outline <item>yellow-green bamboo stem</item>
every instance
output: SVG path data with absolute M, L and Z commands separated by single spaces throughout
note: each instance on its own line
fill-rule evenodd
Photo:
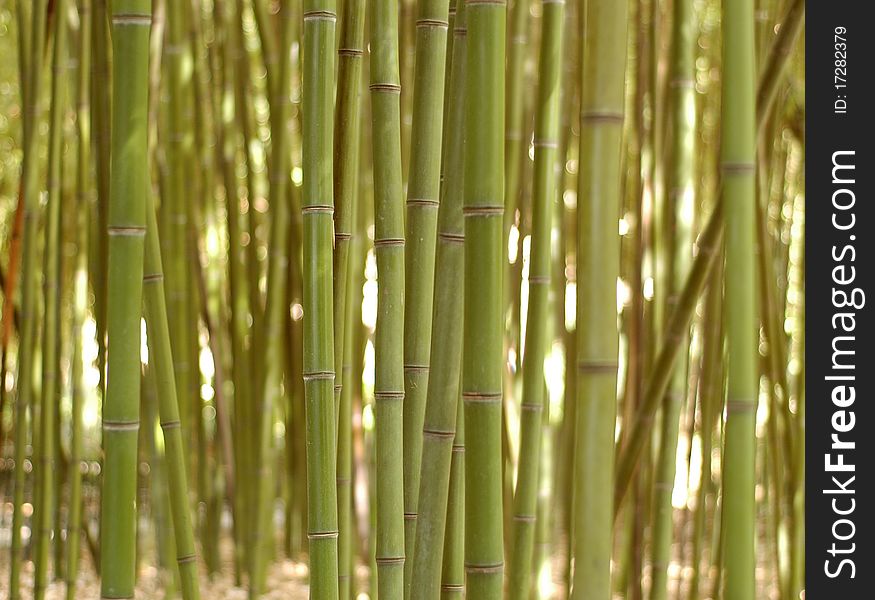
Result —
M 15 463 L 9 594 L 11 600 L 20 598 L 20 576 L 22 563 L 21 550 L 25 478 L 25 459 L 27 420 L 27 411 L 34 401 L 33 381 L 37 311 L 37 283 L 36 274 L 39 197 L 37 135 L 42 93 L 42 52 L 36 52 L 29 58 L 30 70 L 23 116 L 24 150 L 22 172 L 24 203 L 21 276 L 21 317 L 23 326 L 20 333 L 17 363 L 17 392 L 15 408 Z M 42 47 L 44 43 L 46 0 L 41 0 L 34 3 L 31 9 L 30 47 Z
M 578 368 L 575 455 L 575 511 L 573 537 L 574 569 L 571 598 L 605 600 L 610 598 L 614 467 L 614 434 L 616 411 L 618 345 L 616 281 L 619 274 L 620 242 L 616 230 L 621 202 L 620 183 L 621 138 L 623 122 L 627 13 L 625 0 L 589 0 L 586 4 L 586 31 L 583 37 L 580 156 L 578 191 L 577 322 Z
M 435 250 L 439 204 L 443 115 L 449 2 L 445 0 L 418 0 L 417 6 L 412 124 L 407 194 L 405 273 L 404 347 L 403 466 L 405 555 L 409 557 L 404 568 L 405 598 L 410 598 L 420 478 L 420 468 L 423 440 L 422 434 L 428 385 L 435 264 Z
M 109 237 L 107 340 L 108 353 L 107 393 L 103 410 L 103 428 L 105 457 L 101 503 L 101 591 L 103 598 L 133 598 L 135 578 L 137 451 L 140 387 L 140 328 L 145 227 L 145 205 L 148 186 L 147 151 L 147 117 L 149 38 L 151 23 L 151 2 L 147 0 L 115 0 L 112 5 L 113 77 L 112 156 L 111 187 L 107 232 Z
M 504 163 L 506 2 L 502 0 L 469 0 L 466 6 L 467 38 L 464 194 L 465 264 L 462 390 L 465 423 L 467 428 L 465 482 L 465 558 L 467 597 L 471 600 L 499 599 L 502 593 L 503 565 L 502 454 L 503 313 L 502 308 L 505 246 L 502 233 L 502 218 L 504 211 Z
M 41 600 L 45 595 L 53 524 L 55 497 L 55 461 L 59 397 L 60 357 L 58 329 L 60 325 L 60 229 L 62 180 L 62 130 L 66 107 L 66 80 L 67 70 L 64 60 L 68 53 L 67 38 L 66 0 L 59 0 L 55 7 L 54 33 L 48 159 L 48 197 L 43 258 L 43 289 L 44 293 L 43 320 L 41 401 L 36 474 L 39 480 L 35 505 L 34 600 Z
M 440 600 L 461 600 L 465 594 L 465 554 L 464 550 L 465 530 L 465 451 L 464 406 L 460 395 L 457 401 L 457 419 L 455 425 L 455 435 L 452 442 L 448 494 L 446 506 L 446 528 L 443 545 L 439 595 Z M 459 5 L 463 4 L 464 0 L 460 0 Z
M 529 287 L 521 410 L 519 463 L 513 510 L 513 543 L 510 559 L 507 590 L 510 599 L 524 600 L 530 597 L 533 568 L 540 467 L 545 401 L 544 361 L 549 340 L 549 296 L 551 281 L 551 237 L 553 202 L 556 196 L 556 163 L 559 140 L 559 112 L 564 0 L 542 0 L 542 26 L 539 61 L 539 79 L 534 133 L 535 163 L 533 191 L 532 230 L 528 280 Z
M 315 600 L 335 600 L 338 596 L 336 455 L 335 446 L 334 373 L 332 276 L 333 212 L 333 167 L 332 160 L 335 36 L 336 13 L 334 0 L 305 0 L 304 7 L 303 114 L 303 204 L 304 332 L 303 375 L 305 387 L 307 431 L 307 516 L 310 553 L 310 597 Z
M 400 85 L 398 65 L 398 14 L 393 0 L 374 0 L 370 6 L 370 60 L 374 173 L 375 250 L 378 274 L 378 304 L 375 337 L 375 378 L 376 510 L 376 555 L 378 596 L 386 600 L 397 600 L 403 597 L 404 554 L 403 485 L 398 485 L 403 476 L 402 442 L 404 390 L 403 345 L 405 250 L 400 129 Z
M 143 281 L 145 312 L 151 371 L 158 391 L 158 415 L 163 433 L 170 504 L 179 577 L 184 600 L 198 600 L 199 594 L 196 550 L 189 506 L 185 459 L 187 452 L 181 429 L 177 391 L 175 385 L 169 327 L 164 289 L 164 279 L 157 220 L 151 194 L 146 199 L 146 218 L 147 226 Z
M 755 222 L 755 186 L 754 173 L 756 122 L 753 1 L 739 0 L 723 5 L 723 75 L 721 155 L 722 185 L 726 226 L 726 289 L 728 346 L 728 390 L 723 468 L 724 486 L 724 528 L 723 573 L 725 584 L 725 598 L 732 600 L 752 599 L 755 595 L 755 420 L 758 387 L 756 358 L 757 354 L 756 291 L 754 248 Z
M 454 21 L 452 60 L 449 84 L 445 142 L 441 167 L 444 179 L 438 216 L 438 230 L 436 254 L 433 311 L 428 386 L 423 427 L 418 434 L 422 440 L 421 463 L 418 496 L 418 515 L 412 554 L 409 558 L 412 563 L 411 598 L 435 600 L 441 596 L 441 558 L 446 547 L 451 546 L 457 550 L 450 553 L 458 569 L 448 567 L 442 572 L 454 582 L 443 581 L 447 586 L 464 582 L 462 534 L 457 522 L 448 523 L 448 496 L 454 459 L 462 459 L 452 452 L 458 419 L 459 389 L 461 368 L 463 295 L 464 229 L 462 210 L 464 155 L 464 103 L 466 48 L 465 0 L 457 0 Z M 463 472 L 457 467 L 456 476 L 459 503 L 454 514 L 459 518 L 463 518 L 462 489 L 459 484 L 464 478 Z M 446 531 L 455 538 L 445 543 Z

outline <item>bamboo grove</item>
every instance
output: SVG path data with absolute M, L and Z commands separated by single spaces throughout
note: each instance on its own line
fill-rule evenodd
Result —
M 804 117 L 803 0 L 0 0 L 0 343 L 0 598 L 280 598 L 414 600 L 455 599 L 796 599 L 804 589 Z

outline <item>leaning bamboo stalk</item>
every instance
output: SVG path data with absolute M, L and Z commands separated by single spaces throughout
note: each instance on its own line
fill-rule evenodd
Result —
M 451 515 L 463 516 L 461 483 L 465 477 L 460 467 L 453 471 L 451 467 L 462 459 L 458 452 L 454 454 L 454 435 L 461 444 L 461 435 L 457 430 L 461 365 L 463 296 L 464 230 L 462 208 L 464 165 L 464 103 L 466 51 L 466 37 L 465 0 L 457 0 L 454 21 L 452 60 L 450 71 L 444 157 L 441 167 L 444 179 L 438 216 L 438 229 L 436 254 L 431 345 L 429 356 L 429 377 L 423 427 L 419 433 L 422 439 L 420 472 L 426 475 L 419 478 L 417 523 L 412 557 L 411 598 L 434 600 L 441 596 L 442 577 L 441 558 L 450 554 L 458 565 L 458 571 L 445 563 L 443 571 L 452 580 L 445 585 L 455 585 L 464 581 L 461 529 L 451 520 Z M 455 512 L 448 512 L 450 481 L 456 481 L 457 498 L 459 502 Z M 445 542 L 445 533 L 458 536 Z M 458 552 L 447 551 L 447 547 L 456 548 Z M 455 480 L 451 479 L 451 473 L 456 473 Z
M 610 599 L 614 468 L 614 434 L 616 411 L 618 345 L 616 281 L 619 274 L 620 243 L 616 230 L 621 202 L 620 171 L 626 43 L 626 1 L 590 0 L 586 5 L 586 32 L 584 36 L 581 103 L 580 161 L 578 190 L 577 323 L 578 368 L 574 486 L 576 506 L 573 533 L 573 553 L 575 564 L 571 594 L 572 598 Z
M 164 291 L 164 278 L 157 221 L 152 196 L 146 197 L 146 232 L 143 281 L 145 313 L 151 370 L 158 390 L 158 415 L 163 433 L 171 514 L 181 589 L 184 600 L 198 600 L 199 592 L 195 542 L 189 505 L 185 458 L 187 454 L 181 428 L 177 390 L 175 385 L 167 309 Z
M 677 342 L 689 327 L 690 319 L 715 261 L 716 250 L 723 237 L 722 203 L 717 204 L 697 240 L 698 253 L 694 259 L 687 278 L 680 292 L 676 306 L 666 325 L 661 343 L 646 384 L 641 406 L 627 436 L 623 437 L 628 441 L 618 452 L 614 497 L 615 507 L 619 508 L 628 489 L 649 436 L 647 434 L 652 426 L 658 406 L 666 391 L 674 363 L 680 352 L 680 346 Z
M 37 287 L 36 272 L 39 199 L 38 176 L 37 123 L 42 94 L 42 53 L 36 52 L 30 58 L 29 82 L 26 88 L 28 93 L 23 116 L 24 132 L 22 176 L 24 201 L 21 276 L 21 315 L 23 326 L 20 334 L 17 364 L 17 393 L 15 407 L 15 463 L 10 575 L 10 599 L 16 600 L 20 597 L 21 549 L 25 478 L 25 458 L 27 419 L 27 410 L 33 403 L 33 380 L 37 310 Z M 32 5 L 30 38 L 31 47 L 42 47 L 44 43 L 46 2 L 42 0 Z
M 35 502 L 34 599 L 41 600 L 45 594 L 56 494 L 55 483 L 55 460 L 59 413 L 58 409 L 60 369 L 60 354 L 58 329 L 60 325 L 60 235 L 62 168 L 62 129 L 66 105 L 67 67 L 63 64 L 68 53 L 67 36 L 66 0 L 59 0 L 55 9 L 48 157 L 48 200 L 46 210 L 45 239 L 43 255 L 43 288 L 44 292 L 43 319 L 41 402 L 37 454 L 38 493 Z
M 398 483 L 403 478 L 402 446 L 404 387 L 403 352 L 404 288 L 405 247 L 400 133 L 400 89 L 398 65 L 398 17 L 395 2 L 388 0 L 374 0 L 371 4 L 370 21 L 372 129 L 374 172 L 375 250 L 379 280 L 377 317 L 375 335 L 375 382 L 374 386 L 376 463 L 376 555 L 378 596 L 387 599 L 403 598 L 404 555 L 403 486 Z
M 306 0 L 304 5 L 303 120 L 303 196 L 304 336 L 303 375 L 305 388 L 307 432 L 307 479 L 308 533 L 310 552 L 310 597 L 317 600 L 338 598 L 337 542 L 337 508 L 334 401 L 332 263 L 333 223 L 333 170 L 332 159 L 335 35 L 336 12 L 334 0 Z
M 541 446 L 544 422 L 545 400 L 544 361 L 549 340 L 549 296 L 551 281 L 551 236 L 553 203 L 556 193 L 561 63 L 564 0 L 542 0 L 542 27 L 539 62 L 539 79 L 534 136 L 535 154 L 531 244 L 528 280 L 529 288 L 521 410 L 519 463 L 513 509 L 513 544 L 510 557 L 508 593 L 510 599 L 523 600 L 530 597 L 540 476 Z
M 445 0 L 419 0 L 417 4 L 413 102 L 407 197 L 405 268 L 404 352 L 403 459 L 404 519 L 405 555 L 410 558 L 404 567 L 405 598 L 409 598 L 412 573 L 423 439 L 422 434 L 428 385 L 435 264 L 435 250 L 439 203 L 445 76 L 449 2 Z
M 463 599 L 465 592 L 465 567 L 464 556 L 465 520 L 465 450 L 464 407 L 460 394 L 457 400 L 457 416 L 455 426 L 455 435 L 452 442 L 448 495 L 446 506 L 445 532 L 440 569 L 440 583 L 439 596 L 440 600 Z M 464 0 L 458 2 L 461 6 Z
M 145 205 L 148 186 L 147 153 L 147 116 L 149 40 L 151 24 L 151 4 L 149 0 L 117 0 L 112 4 L 113 50 L 113 101 L 111 189 L 107 232 L 109 237 L 108 280 L 107 346 L 113 350 L 108 354 L 107 392 L 103 410 L 103 428 L 105 455 L 103 489 L 101 500 L 101 548 L 108 550 L 101 553 L 101 593 L 104 598 L 133 598 L 135 578 L 137 451 L 139 422 L 140 372 L 140 327 L 145 226 Z
M 466 76 L 464 198 L 463 211 L 465 226 L 463 363 L 462 372 L 462 390 L 466 430 L 465 507 L 465 558 L 467 597 L 473 600 L 500 598 L 502 593 L 503 561 L 502 456 L 503 325 L 502 316 L 504 246 L 502 232 L 502 217 L 504 213 L 504 123 L 506 4 L 504 0 L 469 0 L 466 5 L 468 30 Z
M 755 597 L 755 532 L 756 512 L 754 492 L 755 484 L 755 416 L 758 389 L 756 355 L 757 347 L 755 259 L 753 252 L 755 241 L 755 141 L 756 123 L 753 6 L 752 0 L 740 0 L 723 5 L 723 84 L 721 154 L 722 182 L 726 228 L 726 275 L 725 280 L 727 305 L 734 308 L 727 313 L 728 365 L 728 390 L 723 468 L 724 484 L 724 536 L 723 565 L 725 581 L 725 596 L 733 600 Z

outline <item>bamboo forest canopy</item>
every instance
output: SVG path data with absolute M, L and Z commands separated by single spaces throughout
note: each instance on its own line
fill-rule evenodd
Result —
M 283 598 L 412 600 L 754 598 L 796 599 L 804 588 L 804 95 L 800 0 L 7 0 L 0 2 L 0 453 L 0 596 L 11 598 Z

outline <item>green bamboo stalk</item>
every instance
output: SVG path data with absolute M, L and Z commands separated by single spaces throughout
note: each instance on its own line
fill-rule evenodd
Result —
M 620 161 L 623 118 L 626 41 L 626 1 L 591 0 L 586 3 L 586 30 L 583 43 L 580 156 L 578 192 L 577 315 L 578 367 L 575 458 L 575 513 L 573 531 L 573 554 L 575 562 L 571 598 L 610 598 L 610 562 L 612 546 L 614 459 L 618 347 L 616 281 L 619 274 L 619 237 L 616 233 L 621 201 L 620 184 Z
M 271 548 L 273 538 L 271 493 L 275 480 L 271 475 L 274 466 L 273 455 L 273 424 L 275 408 L 281 406 L 282 398 L 283 342 L 283 326 L 288 309 L 286 291 L 288 264 L 288 243 L 290 212 L 289 200 L 287 196 L 290 156 L 290 137 L 286 131 L 291 113 L 290 89 L 291 77 L 291 37 L 294 15 L 290 5 L 282 7 L 280 15 L 280 44 L 282 48 L 277 69 L 277 95 L 272 103 L 273 110 L 271 123 L 273 144 L 270 173 L 271 224 L 270 255 L 268 261 L 267 299 L 260 338 L 264 352 L 261 372 L 258 376 L 261 382 L 256 415 L 254 448 L 255 466 L 259 473 L 256 486 L 254 527 L 250 551 L 250 599 L 263 592 L 268 558 L 266 545 Z
M 191 367 L 190 350 L 196 326 L 189 318 L 190 293 L 188 287 L 190 279 L 189 263 L 190 255 L 187 232 L 192 202 L 197 193 L 187 191 L 192 188 L 192 139 L 190 118 L 191 66 L 192 55 L 186 40 L 187 13 L 184 2 L 171 2 L 166 5 L 166 35 L 164 53 L 167 63 L 167 93 L 169 105 L 167 115 L 167 136 L 169 181 L 162 205 L 162 254 L 166 269 L 166 290 L 169 325 L 174 361 L 174 370 L 182 427 L 188 437 L 195 438 L 195 413 L 199 408 L 199 395 L 192 396 L 192 383 L 198 377 Z M 200 453 L 195 452 L 187 457 L 188 469 L 194 474 Z
M 140 386 L 140 326 L 145 224 L 145 206 L 148 187 L 147 150 L 147 115 L 149 39 L 151 24 L 151 2 L 147 0 L 115 0 L 112 5 L 113 49 L 113 101 L 111 189 L 107 232 L 109 237 L 108 280 L 107 346 L 113 348 L 108 357 L 107 393 L 103 410 L 103 425 L 105 460 L 101 508 L 101 548 L 108 550 L 101 553 L 101 593 L 104 598 L 133 598 L 135 577 L 137 454 Z
M 335 373 L 341 373 L 341 379 L 335 386 L 338 426 L 338 444 L 337 481 L 339 534 L 338 541 L 338 586 L 340 598 L 350 598 L 352 593 L 353 535 L 352 526 L 352 395 L 353 326 L 355 322 L 354 287 L 358 280 L 354 273 L 361 265 L 361 256 L 355 256 L 354 250 L 360 246 L 352 244 L 352 231 L 356 222 L 359 182 L 359 143 L 361 139 L 360 96 L 362 63 L 364 40 L 364 1 L 349 0 L 344 3 L 338 54 L 339 69 L 338 73 L 339 85 L 336 120 L 340 125 L 335 131 L 335 195 L 337 199 L 335 217 L 334 283 L 334 331 Z
M 668 292 L 666 303 L 667 314 L 673 313 L 680 289 L 688 274 L 692 257 L 692 221 L 695 203 L 694 193 L 695 107 L 695 52 L 696 44 L 694 7 L 692 0 L 675 0 L 673 6 L 671 59 L 669 89 L 669 98 L 672 126 L 664 194 L 671 212 L 666 218 L 672 221 L 671 273 L 667 274 Z M 662 422 L 653 488 L 654 492 L 651 554 L 652 582 L 650 590 L 650 600 L 666 600 L 668 596 L 668 572 L 674 525 L 673 519 L 672 494 L 676 471 L 676 459 L 681 409 L 687 394 L 687 361 L 683 355 L 673 370 L 668 390 L 662 402 Z M 677 344 L 683 348 L 689 348 L 689 326 Z
M 456 0 L 454 22 L 453 43 L 443 157 L 441 164 L 444 179 L 438 213 L 438 233 L 436 250 L 432 328 L 428 385 L 422 436 L 421 464 L 418 495 L 418 514 L 413 547 L 410 597 L 434 600 L 441 596 L 441 559 L 446 547 L 457 545 L 457 552 L 451 553 L 459 569 L 447 567 L 442 571 L 452 579 L 447 585 L 463 584 L 464 577 L 461 529 L 448 521 L 448 491 L 451 485 L 452 465 L 458 457 L 452 452 L 454 435 L 458 436 L 457 429 L 461 365 L 463 296 L 464 230 L 462 208 L 464 165 L 464 102 L 466 51 L 466 33 L 465 0 Z M 462 489 L 459 484 L 464 478 L 463 472 L 457 468 L 456 475 L 459 505 L 455 516 L 463 518 Z M 443 540 L 446 532 L 457 535 L 453 542 Z
M 310 552 L 310 597 L 315 600 L 338 598 L 336 457 L 335 447 L 334 374 L 332 272 L 333 214 L 333 167 L 332 160 L 335 35 L 335 0 L 305 0 L 304 5 L 303 119 L 303 183 L 304 347 L 303 375 L 305 387 L 307 431 L 307 515 Z
M 725 597 L 731 600 L 741 600 L 755 597 L 755 463 L 755 415 L 758 387 L 756 358 L 757 348 L 755 259 L 753 254 L 755 229 L 755 138 L 756 124 L 753 1 L 742 0 L 723 5 L 723 83 L 721 155 L 726 227 L 726 303 L 734 308 L 727 313 L 729 387 L 728 391 L 724 459 L 724 540 L 723 565 L 725 581 Z
M 336 107 L 336 120 L 334 156 L 336 176 L 334 186 L 336 205 L 334 225 L 334 363 L 335 373 L 341 374 L 335 385 L 335 401 L 338 423 L 338 443 L 337 482 L 339 535 L 338 540 L 338 580 L 339 598 L 351 598 L 352 535 L 352 464 L 351 422 L 352 418 L 352 372 L 350 362 L 353 356 L 351 328 L 355 322 L 352 315 L 357 314 L 352 302 L 354 294 L 352 288 L 356 282 L 355 270 L 361 268 L 361 256 L 349 258 L 353 251 L 352 236 L 356 221 L 358 197 L 361 130 L 361 87 L 364 47 L 365 0 L 344 0 L 338 54 L 338 87 Z
M 20 596 L 20 584 L 23 513 L 25 478 L 24 470 L 28 408 L 34 404 L 33 382 L 38 294 L 36 284 L 36 274 L 39 198 L 37 133 L 42 93 L 42 81 L 43 60 L 41 52 L 35 52 L 30 58 L 29 82 L 27 86 L 27 101 L 24 105 L 23 128 L 24 133 L 22 174 L 24 202 L 21 275 L 21 317 L 23 325 L 20 333 L 17 363 L 17 392 L 15 408 L 15 463 L 10 575 L 10 600 L 17 600 Z M 31 19 L 30 47 L 43 47 L 45 36 L 45 23 L 46 1 L 41 0 L 32 6 Z
M 502 454 L 503 277 L 505 248 L 502 235 L 502 216 L 504 212 L 505 33 L 506 25 L 506 3 L 502 0 L 469 0 L 466 7 L 468 32 L 465 104 L 465 165 L 464 170 L 465 272 L 462 391 L 466 429 L 471 433 L 466 440 L 465 499 L 465 562 L 468 599 L 473 600 L 501 598 L 503 565 Z
M 144 285 L 145 312 L 151 368 L 156 381 L 159 401 L 158 410 L 161 427 L 163 432 L 171 513 L 182 592 L 184 600 L 196 600 L 199 596 L 196 551 L 188 498 L 188 486 L 185 469 L 186 446 L 181 429 L 177 391 L 175 385 L 169 327 L 164 288 L 164 277 L 157 220 L 151 194 L 146 199 L 146 214 L 147 226 L 143 281 Z
M 97 196 L 94 221 L 97 225 L 92 234 L 95 240 L 92 267 L 90 271 L 95 300 L 94 307 L 98 348 L 97 366 L 101 376 L 99 386 L 102 400 L 106 394 L 106 332 L 108 245 L 108 212 L 111 183 L 110 176 L 111 133 L 110 129 L 111 99 L 110 21 L 107 0 L 94 0 L 93 5 L 94 14 L 92 20 L 92 67 L 93 75 L 91 79 L 91 122 L 94 128 L 95 166 Z
M 410 598 L 416 525 L 423 439 L 422 435 L 429 375 L 429 359 L 432 331 L 431 323 L 434 290 L 435 254 L 440 187 L 444 95 L 449 4 L 447 0 L 418 0 L 417 6 L 412 121 L 407 194 L 405 269 L 404 351 L 403 458 L 404 522 L 405 555 L 410 559 L 405 562 L 404 573 L 405 598 Z
M 82 472 L 80 466 L 82 458 L 82 413 L 84 389 L 82 378 L 83 374 L 82 341 L 81 329 L 86 318 L 88 298 L 87 280 L 83 275 L 87 268 L 87 260 L 90 243 L 88 226 L 91 156 L 90 152 L 91 130 L 88 110 L 91 58 L 91 0 L 78 0 L 79 24 L 79 68 L 77 86 L 77 169 L 76 173 L 78 230 L 77 237 L 77 257 L 76 261 L 72 324 L 73 333 L 71 343 L 73 348 L 71 382 L 72 392 L 69 485 L 69 505 L 67 522 L 66 589 L 66 600 L 76 600 L 76 583 L 79 573 L 80 535 L 82 519 Z
M 444 538 L 440 576 L 440 600 L 461 600 L 465 594 L 465 555 L 464 551 L 465 527 L 465 450 L 464 407 L 461 396 L 458 394 L 455 430 L 451 451 L 451 459 L 448 490 L 448 499 L 446 505 L 446 529 Z M 460 8 L 456 15 L 462 14 L 464 9 Z M 460 0 L 459 7 L 464 6 L 464 0 Z M 458 39 L 454 45 L 460 44 Z
M 44 292 L 43 321 L 41 402 L 36 463 L 39 489 L 35 502 L 34 599 L 40 600 L 45 596 L 55 500 L 55 462 L 59 399 L 60 357 L 58 329 L 60 325 L 60 231 L 62 180 L 62 129 L 66 106 L 66 83 L 67 69 L 64 62 L 68 52 L 67 37 L 66 0 L 59 0 L 55 7 L 51 94 L 48 159 L 48 197 L 43 258 L 43 288 Z
M 403 486 L 398 484 L 403 476 L 402 443 L 404 390 L 403 325 L 404 314 L 405 248 L 400 134 L 400 89 L 398 65 L 398 17 L 395 2 L 388 0 L 376 0 L 371 3 L 370 21 L 372 129 L 374 171 L 375 251 L 379 278 L 377 318 L 375 336 L 375 397 L 376 489 L 376 553 L 378 596 L 385 600 L 402 599 L 405 555 Z
M 800 34 L 804 20 L 805 4 L 804 0 L 793 0 L 781 20 L 781 27 L 762 69 L 757 88 L 756 101 L 756 117 L 757 129 L 761 132 L 765 129 L 763 125 L 771 113 L 783 75 L 786 70 L 793 47 Z
M 531 245 L 528 277 L 529 289 L 525 347 L 523 363 L 523 390 L 521 408 L 519 463 L 513 510 L 513 543 L 509 565 L 508 596 L 514 600 L 525 600 L 530 597 L 533 568 L 542 440 L 545 408 L 544 360 L 549 342 L 549 296 L 551 281 L 551 239 L 553 202 L 556 196 L 557 171 L 556 164 L 559 141 L 559 112 L 564 0 L 542 0 L 542 25 L 539 62 L 539 79 L 534 138 L 535 154 Z

